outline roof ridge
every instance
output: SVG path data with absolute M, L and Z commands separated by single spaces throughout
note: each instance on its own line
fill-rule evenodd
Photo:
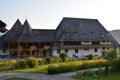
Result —
M 77 19 L 88 20 L 97 20 L 99 19 L 87 18 L 82 18 L 70 17 L 63 17 L 63 19 Z

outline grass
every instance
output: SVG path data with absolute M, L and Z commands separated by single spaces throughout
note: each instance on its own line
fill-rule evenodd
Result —
M 38 66 L 34 68 L 21 69 L 17 69 L 13 70 L 10 69 L 6 70 L 1 71 L 3 72 L 26 72 L 39 73 L 47 74 L 47 69 L 49 65 L 56 65 L 56 66 L 62 63 L 54 63 L 52 64 L 46 64 Z
M 12 78 L 4 79 L 7 80 L 33 80 L 31 79 L 25 78 L 13 77 Z
M 42 73 L 46 74 L 47 72 L 47 67 L 50 65 L 41 65 L 39 66 L 38 66 L 34 68 L 22 69 L 10 70 L 6 70 L 2 72 L 27 72 L 38 73 Z
M 73 78 L 83 80 L 120 80 L 120 73 L 112 72 L 110 72 L 107 77 L 106 75 L 105 77 L 104 73 L 96 74 L 90 74 L 84 75 L 78 74 L 71 76 Z M 96 76 L 97 79 L 95 79 Z

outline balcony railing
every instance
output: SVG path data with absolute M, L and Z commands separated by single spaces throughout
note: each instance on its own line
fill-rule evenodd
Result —
M 64 48 L 87 48 L 85 47 L 92 48 L 97 48 L 108 47 L 112 47 L 114 45 L 110 44 L 103 44 L 101 45 L 63 45 Z

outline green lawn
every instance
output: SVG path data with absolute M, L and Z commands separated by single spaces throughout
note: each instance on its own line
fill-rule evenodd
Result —
M 13 78 L 4 79 L 7 80 L 30 80 L 32 79 L 24 78 L 12 77 Z
M 27 72 L 40 73 L 47 74 L 47 69 L 49 65 L 53 65 L 51 64 L 43 64 L 45 65 L 41 65 L 34 68 L 23 69 L 19 69 L 11 70 L 12 69 L 8 70 L 4 70 L 1 72 Z M 54 65 L 59 65 L 61 63 L 54 63 Z
M 22 69 L 10 70 L 6 70 L 2 72 L 32 72 L 35 73 L 33 72 L 38 73 L 45 73 L 46 75 L 47 71 L 47 67 L 50 65 L 42 65 L 38 66 L 34 68 Z
M 118 73 L 112 72 L 107 75 L 109 76 L 104 76 L 104 73 L 100 73 L 99 75 L 85 75 L 85 76 L 78 74 L 80 75 L 76 75 L 70 76 L 73 78 L 83 80 L 95 80 L 93 79 L 98 80 L 120 80 L 120 73 Z M 96 76 L 98 79 L 95 79 Z

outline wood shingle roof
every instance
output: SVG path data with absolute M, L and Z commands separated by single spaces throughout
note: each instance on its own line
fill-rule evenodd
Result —
M 116 45 L 119 44 L 116 41 L 110 34 L 101 24 L 97 19 L 90 19 L 74 18 L 67 18 L 65 17 L 58 26 L 56 30 L 42 29 L 32 29 L 30 25 L 27 20 L 25 21 L 23 25 L 22 25 L 20 21 L 18 19 L 16 22 L 13 26 L 6 34 L 1 37 L 2 38 L 1 40 L 5 42 L 54 42 L 56 43 L 62 41 L 108 41 L 106 40 L 111 41 Z

